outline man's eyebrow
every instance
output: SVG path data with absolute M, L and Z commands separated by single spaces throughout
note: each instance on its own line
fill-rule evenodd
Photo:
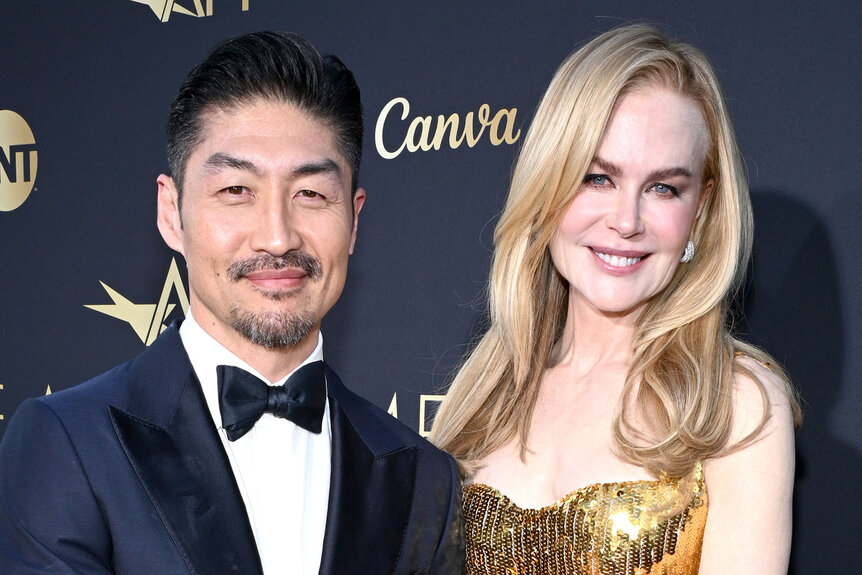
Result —
M 251 172 L 257 176 L 263 175 L 261 169 L 252 162 L 241 158 L 235 157 L 225 153 L 218 152 L 213 154 L 206 159 L 203 165 L 206 172 L 212 173 L 225 169 L 233 169 Z
M 291 170 L 291 177 L 297 177 L 320 174 L 329 175 L 340 176 L 342 170 L 338 163 L 329 158 L 325 158 L 319 161 L 304 163 Z
M 647 180 L 661 180 L 676 177 L 682 177 L 691 178 L 692 174 L 689 170 L 683 167 L 674 167 L 657 170 L 649 174 Z M 608 161 L 597 156 L 593 158 L 592 165 L 594 165 L 604 172 L 611 176 L 618 177 L 622 174 L 621 168 L 612 162 Z
M 211 173 L 226 169 L 230 169 L 246 171 L 258 176 L 263 176 L 263 170 L 251 161 L 220 152 L 216 152 L 204 161 L 204 169 Z M 331 158 L 325 158 L 319 161 L 314 161 L 299 165 L 290 171 L 291 178 L 320 174 L 340 176 L 342 171 L 338 163 Z

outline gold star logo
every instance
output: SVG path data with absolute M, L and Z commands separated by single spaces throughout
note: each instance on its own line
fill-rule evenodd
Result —
M 209 14 L 205 10 L 200 0 L 194 0 L 194 10 L 185 7 L 175 0 L 132 0 L 132 1 L 148 5 L 155 14 L 163 22 L 167 22 L 173 12 L 186 15 L 200 17 L 207 15 L 212 15 L 212 0 L 207 0 L 207 7 L 209 10 Z
M 167 22 L 172 13 L 176 13 L 189 16 L 198 17 L 213 16 L 213 0 L 205 0 L 205 4 L 200 0 L 192 0 L 193 7 L 186 7 L 177 0 L 131 0 L 134 2 L 148 5 L 161 22 Z M 249 11 L 249 0 L 242 0 L 242 11 Z M 190 3 L 186 0 L 184 4 L 188 5 Z
M 167 327 L 164 322 L 175 308 L 176 304 L 170 302 L 172 292 L 175 294 L 184 316 L 188 310 L 189 302 L 175 259 L 172 259 L 158 303 L 154 304 L 138 304 L 134 303 L 103 282 L 99 282 L 112 300 L 113 304 L 84 305 L 88 308 L 126 322 L 129 324 L 144 344 L 148 346 L 153 343 L 158 335 Z

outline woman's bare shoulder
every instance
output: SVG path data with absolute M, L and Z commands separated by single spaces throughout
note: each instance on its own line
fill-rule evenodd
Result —
M 749 355 L 738 354 L 735 359 L 734 372 L 732 441 L 739 441 L 757 429 L 764 417 L 766 411 L 770 412 L 769 417 L 760 433 L 769 433 L 778 429 L 792 432 L 794 425 L 794 400 L 792 388 L 782 373 L 766 362 L 762 362 Z

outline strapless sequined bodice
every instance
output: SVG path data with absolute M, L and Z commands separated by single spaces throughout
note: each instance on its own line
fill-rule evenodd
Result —
M 463 501 L 466 533 L 467 575 L 696 575 L 699 565 L 703 534 L 708 508 L 702 466 L 698 463 L 690 475 L 679 479 L 598 484 L 580 489 L 541 509 L 522 509 L 494 488 L 481 484 L 465 485 Z

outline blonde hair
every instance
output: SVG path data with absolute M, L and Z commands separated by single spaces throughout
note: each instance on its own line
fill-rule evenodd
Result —
M 731 426 L 734 371 L 745 371 L 733 358 L 739 350 L 784 375 L 768 355 L 732 337 L 727 324 L 729 301 L 742 281 L 752 248 L 753 222 L 746 178 L 730 120 L 715 73 L 705 56 L 691 45 L 671 42 L 654 27 L 633 24 L 603 33 L 566 59 L 554 76 L 536 112 L 516 165 L 505 208 L 494 234 L 495 249 L 489 285 L 489 326 L 455 377 L 433 425 L 431 439 L 454 456 L 468 475 L 486 455 L 518 436 L 524 458 L 529 428 L 543 372 L 567 318 L 568 285 L 551 262 L 548 246 L 595 155 L 617 98 L 630 91 L 651 87 L 669 89 L 694 100 L 703 112 L 710 138 L 703 180 L 713 179 L 712 190 L 695 225 L 693 239 L 699 250 L 694 261 L 678 268 L 669 285 L 646 306 L 635 329 L 631 364 L 614 423 L 615 442 L 622 455 L 657 475 L 682 476 L 697 462 L 726 450 Z M 633 427 L 630 405 L 650 423 L 649 430 Z M 770 416 L 763 388 L 765 411 L 760 426 L 741 443 L 751 440 Z M 798 423 L 800 412 L 789 382 L 787 390 Z

